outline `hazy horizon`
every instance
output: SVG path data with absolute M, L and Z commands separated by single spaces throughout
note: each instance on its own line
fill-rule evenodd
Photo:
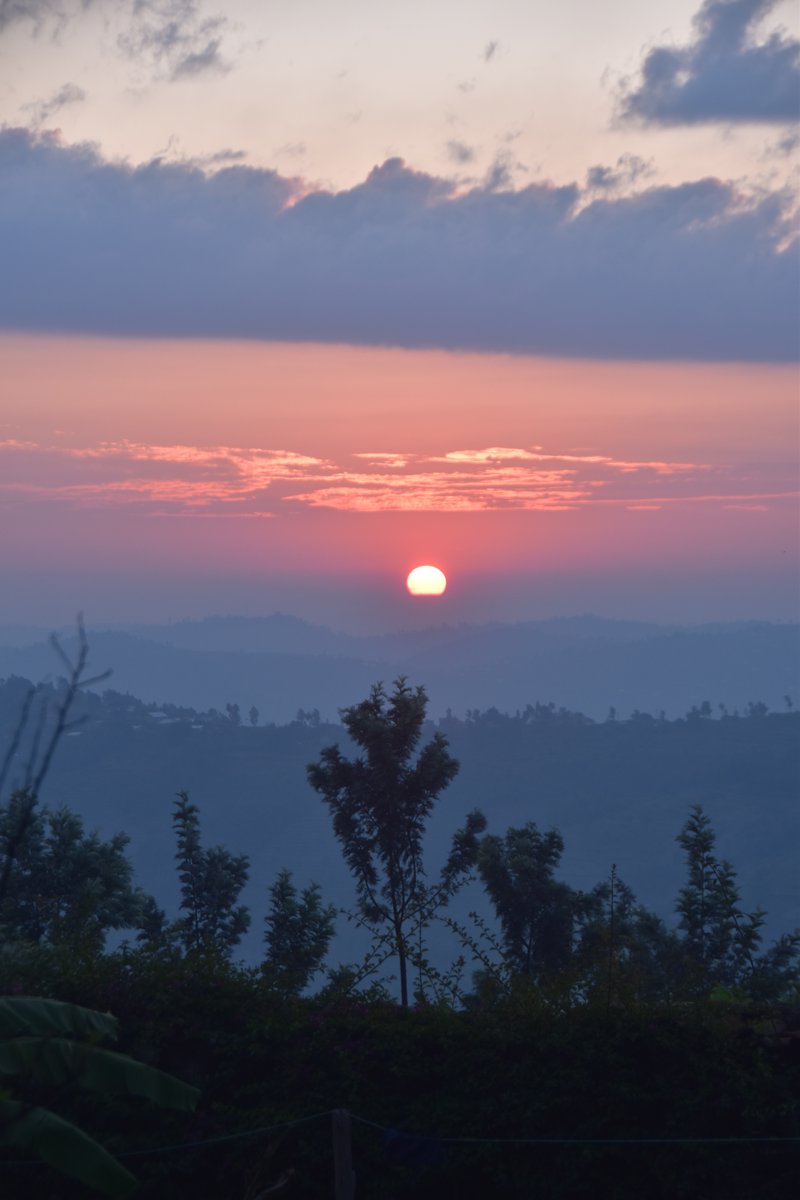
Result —
M 325 612 L 316 611 L 312 605 L 306 605 L 308 612 L 281 607 L 247 611 L 234 609 L 226 610 L 191 611 L 191 605 L 184 613 L 175 605 L 164 610 L 165 616 L 156 608 L 137 608 L 134 614 L 107 616 L 77 608 L 71 618 L 48 620 L 46 616 L 36 618 L 28 611 L 7 617 L 0 614 L 0 645 L 11 631 L 48 636 L 51 632 L 71 636 L 79 618 L 89 630 L 159 629 L 182 625 L 202 625 L 209 622 L 268 621 L 273 618 L 285 618 L 351 637 L 387 636 L 447 629 L 533 624 L 542 625 L 588 621 L 650 626 L 654 629 L 700 629 L 706 627 L 733 627 L 751 625 L 794 625 L 800 623 L 800 616 L 791 605 L 783 615 L 721 614 L 716 607 L 705 616 L 701 609 L 696 616 L 673 619 L 667 614 L 655 615 L 651 607 L 645 613 L 608 611 L 579 607 L 548 610 L 521 609 L 516 613 L 501 613 L 464 606 L 437 607 L 414 603 L 402 596 L 394 613 L 338 610 L 333 606 Z M 368 594 L 368 604 L 375 597 Z

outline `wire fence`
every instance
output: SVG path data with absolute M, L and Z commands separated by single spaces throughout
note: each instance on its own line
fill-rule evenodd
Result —
M 406 1130 L 382 1124 L 354 1113 L 348 1113 L 354 1123 L 381 1133 L 386 1137 L 404 1139 L 410 1144 L 445 1146 L 449 1145 L 548 1146 L 617 1146 L 704 1146 L 763 1145 L 800 1145 L 800 1136 L 779 1136 L 763 1135 L 719 1137 L 579 1137 L 568 1136 L 554 1137 L 480 1137 L 454 1136 Z M 116 1156 L 119 1160 L 148 1157 L 177 1152 L 195 1150 L 284 1132 L 325 1119 L 331 1119 L 337 1110 L 325 1110 L 272 1125 L 204 1139 L 119 1152 Z M 0 1160 L 0 1167 L 41 1166 L 42 1159 Z

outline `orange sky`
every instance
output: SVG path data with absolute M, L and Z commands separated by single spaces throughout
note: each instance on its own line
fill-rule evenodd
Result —
M 618 607 L 619 614 L 647 617 L 648 589 L 660 592 L 658 619 L 688 620 L 712 616 L 716 595 L 720 616 L 789 616 L 794 603 L 797 537 L 797 387 L 794 367 L 562 361 L 491 355 L 232 342 L 179 342 L 6 336 L 0 340 L 0 544 L 7 577 L 0 619 L 21 620 L 34 609 L 44 621 L 68 620 L 76 605 L 105 618 L 132 619 L 133 596 L 151 618 L 219 611 L 264 611 L 282 605 L 323 620 L 329 596 L 374 594 L 401 622 L 412 615 L 399 593 L 408 568 L 422 561 L 436 562 L 450 575 L 447 617 L 549 615 L 539 609 Z M 730 595 L 741 580 L 741 613 Z M 532 612 L 531 579 L 540 602 Z

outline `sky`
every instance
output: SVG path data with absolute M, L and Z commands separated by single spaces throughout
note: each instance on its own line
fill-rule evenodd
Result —
M 608 0 L 364 3 L 160 0 L 0 0 L 0 487 L 1 621 L 64 624 L 80 608 L 91 623 L 282 610 L 356 631 L 465 620 L 516 620 L 587 612 L 673 622 L 798 616 L 798 271 L 796 223 L 799 167 L 800 27 L 796 5 L 760 0 Z M 408 598 L 404 575 L 421 561 L 438 564 L 450 579 L 444 598 Z

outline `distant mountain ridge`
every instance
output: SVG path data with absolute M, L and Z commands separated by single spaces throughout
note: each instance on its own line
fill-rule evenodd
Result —
M 733 710 L 759 700 L 776 710 L 797 703 L 800 692 L 800 625 L 754 623 L 684 627 L 584 616 L 523 623 L 452 626 L 361 637 L 310 624 L 287 613 L 258 618 L 213 617 L 158 626 L 98 627 L 89 631 L 94 666 L 114 672 L 108 685 L 153 702 L 223 709 L 228 702 L 258 709 L 260 721 L 286 722 L 301 709 L 317 708 L 324 717 L 334 720 L 339 709 L 362 698 L 372 683 L 404 675 L 427 688 L 432 717 L 490 706 L 508 712 L 537 701 L 552 701 L 602 720 L 612 707 L 622 715 L 636 710 L 678 716 L 703 700 Z M 0 626 L 0 678 L 15 674 L 35 679 L 58 675 L 58 662 L 45 638 L 30 642 L 7 636 Z
M 558 642 L 602 638 L 626 641 L 673 631 L 679 627 L 594 617 L 590 615 L 525 622 L 449 625 L 433 626 L 421 629 L 359 636 L 339 632 L 284 613 L 277 612 L 265 617 L 212 616 L 198 620 L 184 620 L 164 625 L 121 626 L 119 631 L 189 649 L 312 654 L 323 654 L 391 661 L 425 651 L 431 647 L 507 634 L 520 639 Z M 113 627 L 97 626 L 112 631 Z

